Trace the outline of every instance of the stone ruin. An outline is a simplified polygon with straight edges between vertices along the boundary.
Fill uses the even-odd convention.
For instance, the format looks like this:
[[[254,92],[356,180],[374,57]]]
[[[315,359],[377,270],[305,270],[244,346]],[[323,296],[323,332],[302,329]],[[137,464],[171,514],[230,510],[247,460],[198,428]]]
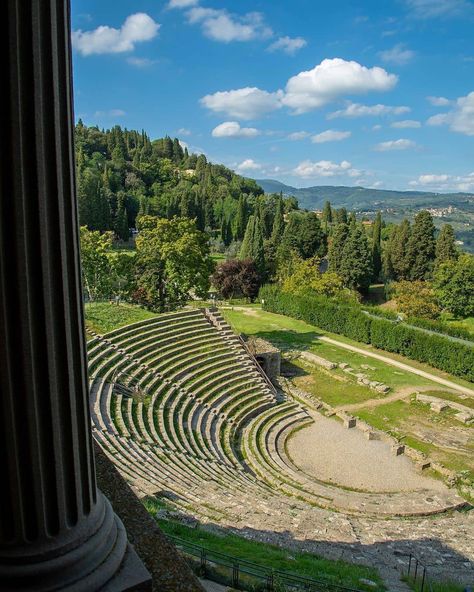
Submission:
[[[253,337],[246,337],[246,344],[249,351],[254,357],[267,376],[272,380],[280,376],[281,360],[281,353],[279,349],[275,347],[269,342],[261,338]]]

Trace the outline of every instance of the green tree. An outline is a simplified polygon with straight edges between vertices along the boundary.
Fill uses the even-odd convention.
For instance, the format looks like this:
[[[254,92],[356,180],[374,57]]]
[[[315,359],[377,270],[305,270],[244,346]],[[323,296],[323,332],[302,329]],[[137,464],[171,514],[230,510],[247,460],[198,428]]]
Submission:
[[[171,220],[147,217],[145,226],[137,237],[136,244],[137,285],[145,295],[145,301],[149,307],[161,311],[183,305],[193,292],[197,297],[206,297],[209,287],[209,278],[213,270],[213,263],[209,255],[209,240],[206,234],[198,230],[194,220],[176,217]]]
[[[407,247],[407,263],[409,267],[409,279],[414,280],[427,280],[431,278],[434,266],[435,254],[435,228],[431,214],[427,211],[423,210],[416,215],[413,226],[412,231]]]
[[[271,239],[274,245],[277,246],[281,242],[283,235],[285,226],[284,217],[284,207],[282,198],[278,196],[276,203],[275,213],[272,230]]]
[[[451,259],[446,261],[438,266],[435,272],[434,283],[434,289],[442,307],[451,313],[456,317],[463,317],[474,316],[474,256],[469,254],[462,254],[456,259]]]
[[[382,267],[382,256],[381,241],[382,219],[381,213],[382,212],[378,211],[373,225],[372,238],[372,252],[373,270],[374,274],[373,278],[376,282],[378,280]]]
[[[235,221],[235,225],[233,235],[236,240],[243,240],[244,236],[247,226],[248,220],[247,201],[244,195],[240,195],[238,202],[237,211]]]
[[[435,293],[431,284],[425,281],[410,281],[402,280],[402,281],[394,283],[393,287],[394,291],[394,295],[397,305],[397,309],[409,317],[413,317],[435,319],[439,316],[440,310]]]
[[[327,233],[327,231],[329,226],[333,221],[333,214],[331,205],[330,201],[326,201],[323,208],[322,215],[322,221],[323,227]]]
[[[123,195],[121,195],[118,200],[117,211],[115,226],[115,233],[121,240],[126,241],[129,239],[129,231],[127,211],[125,205],[125,199]]]
[[[384,273],[387,278],[399,280],[408,279],[410,274],[410,265],[407,254],[407,250],[411,235],[411,226],[408,220],[404,219],[401,224],[395,227],[387,243],[385,252]]]
[[[98,231],[91,231],[85,226],[81,226],[80,231],[81,265],[83,285],[89,300],[95,300],[109,297],[111,290],[110,263],[108,255],[111,251],[113,240],[113,236],[112,232],[101,233]]]
[[[349,226],[345,223],[338,223],[335,227],[330,240],[328,252],[329,267],[329,271],[339,273],[341,269],[344,248],[349,232]]]
[[[443,225],[436,241],[435,256],[435,267],[438,267],[439,265],[448,261],[453,261],[458,258],[459,254],[456,244],[454,229],[450,224]]]
[[[357,300],[355,293],[344,287],[343,280],[337,273],[331,272],[321,273],[320,269],[320,261],[317,257],[304,260],[300,260],[295,264],[292,272],[283,282],[282,288],[284,292],[290,293],[298,296],[315,294],[330,297]]]
[[[252,215],[249,218],[246,229],[240,252],[240,259],[252,259],[260,275],[263,276],[265,269],[265,264],[264,245],[262,231],[258,216]]]
[[[338,272],[342,278],[345,286],[349,288],[363,292],[367,290],[373,276],[373,269],[372,258],[366,235],[358,224],[352,223],[349,228],[349,232],[343,248],[339,271]]]

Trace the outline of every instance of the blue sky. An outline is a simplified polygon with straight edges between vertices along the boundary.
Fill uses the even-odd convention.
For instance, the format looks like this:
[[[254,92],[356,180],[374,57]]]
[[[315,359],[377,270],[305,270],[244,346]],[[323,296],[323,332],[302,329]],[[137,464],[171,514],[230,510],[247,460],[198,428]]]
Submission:
[[[72,14],[76,116],[88,124],[106,128],[119,124],[130,129],[145,129],[151,137],[178,136],[191,150],[205,153],[211,161],[222,163],[253,178],[273,178],[298,187],[314,185],[360,185],[379,188],[474,192],[474,2],[470,0],[372,0],[363,2],[304,0],[100,0],[72,0]]]

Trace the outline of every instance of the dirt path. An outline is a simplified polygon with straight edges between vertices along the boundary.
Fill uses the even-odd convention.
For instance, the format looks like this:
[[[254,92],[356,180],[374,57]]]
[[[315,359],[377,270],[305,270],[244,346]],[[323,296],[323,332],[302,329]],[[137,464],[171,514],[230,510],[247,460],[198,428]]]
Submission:
[[[319,336],[317,339],[341,348],[351,351],[385,362],[385,363],[428,379],[444,386],[472,397],[474,397],[474,390],[460,385],[452,381],[443,378],[401,362],[374,352],[368,351],[364,349],[341,342],[326,336]]]

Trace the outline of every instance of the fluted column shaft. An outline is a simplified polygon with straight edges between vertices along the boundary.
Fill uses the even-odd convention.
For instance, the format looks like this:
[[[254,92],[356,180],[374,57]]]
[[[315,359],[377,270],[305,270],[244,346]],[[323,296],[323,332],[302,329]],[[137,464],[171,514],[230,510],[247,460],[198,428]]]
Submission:
[[[3,106],[0,113],[0,462],[2,476],[0,483],[0,590],[99,590],[119,571],[127,551],[125,531],[104,496],[96,490],[88,400],[88,389],[78,248],[78,228],[74,181],[73,130],[70,48],[69,2],[65,0],[8,0],[4,6],[0,54]]]

